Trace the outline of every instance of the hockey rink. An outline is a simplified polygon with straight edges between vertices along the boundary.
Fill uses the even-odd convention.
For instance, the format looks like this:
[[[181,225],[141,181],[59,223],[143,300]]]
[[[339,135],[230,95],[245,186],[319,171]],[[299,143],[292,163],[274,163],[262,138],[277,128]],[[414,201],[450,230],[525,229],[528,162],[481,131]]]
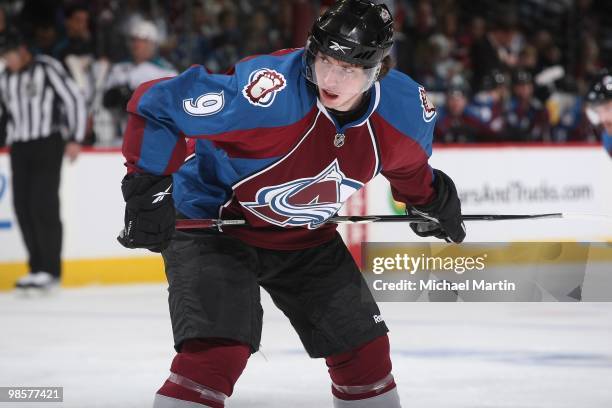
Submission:
[[[389,327],[395,376],[403,407],[434,408],[539,408],[602,408],[612,406],[612,303],[381,303],[383,315]],[[64,403],[0,403],[0,407],[73,407],[138,408],[151,406],[154,393],[166,378],[173,353],[165,285],[134,285],[130,286],[102,286],[77,289],[64,289],[46,296],[24,296],[9,292],[0,293],[0,386],[64,386]],[[227,407],[265,407],[331,407],[330,383],[323,360],[309,360],[285,316],[274,307],[269,297],[263,293],[264,323],[262,351],[252,356]]]

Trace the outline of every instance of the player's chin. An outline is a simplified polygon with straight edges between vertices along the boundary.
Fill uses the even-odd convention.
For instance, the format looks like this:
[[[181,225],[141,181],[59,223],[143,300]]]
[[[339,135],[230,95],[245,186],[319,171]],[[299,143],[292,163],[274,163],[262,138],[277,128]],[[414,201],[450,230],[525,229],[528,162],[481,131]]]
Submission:
[[[336,108],[340,106],[344,103],[346,98],[342,97],[341,95],[335,94],[330,93],[321,89],[320,96],[321,101],[325,107],[330,108]]]

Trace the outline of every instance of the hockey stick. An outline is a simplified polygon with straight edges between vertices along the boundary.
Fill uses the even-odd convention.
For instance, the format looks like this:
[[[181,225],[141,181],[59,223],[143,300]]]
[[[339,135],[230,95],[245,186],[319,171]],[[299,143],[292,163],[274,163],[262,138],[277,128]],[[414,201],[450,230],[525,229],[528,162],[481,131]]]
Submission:
[[[367,216],[335,216],[327,220],[328,223],[345,224],[357,224],[377,222],[404,222],[427,223],[432,221],[421,216],[409,215],[371,215]],[[238,219],[232,220],[208,219],[180,219],[176,221],[176,229],[181,230],[211,228],[227,226],[247,226],[246,221]],[[489,221],[530,219],[555,218],[563,218],[563,213],[551,213],[547,214],[471,214],[462,216],[463,221]]]

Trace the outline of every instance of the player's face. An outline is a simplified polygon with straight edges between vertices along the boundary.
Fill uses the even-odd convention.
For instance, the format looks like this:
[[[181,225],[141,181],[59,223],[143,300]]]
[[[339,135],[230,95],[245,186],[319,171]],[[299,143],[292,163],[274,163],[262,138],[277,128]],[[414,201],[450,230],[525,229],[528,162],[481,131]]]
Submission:
[[[149,60],[154,56],[155,52],[155,44],[150,40],[132,37],[130,41],[130,47],[134,61],[138,63]]]
[[[611,100],[604,103],[596,105],[593,109],[598,116],[602,124],[608,133],[612,134],[612,100]]]
[[[314,66],[319,92],[319,98],[325,107],[340,111],[347,111],[352,109],[357,106],[362,97],[368,78],[363,68],[355,65],[344,62],[318,52],[316,56]]]
[[[21,54],[18,49],[14,49],[4,53],[0,57],[6,66],[11,72],[15,72],[19,71],[22,67],[23,63],[22,59]]]
[[[65,24],[69,35],[75,37],[79,37],[84,38],[89,35],[89,31],[88,27],[89,23],[89,13],[83,10],[74,12],[72,16],[68,19],[67,19]]]
[[[467,98],[462,94],[458,93],[456,94],[452,94],[448,96],[447,105],[448,109],[452,116],[460,116],[464,111],[467,104]]]
[[[519,99],[524,100],[529,100],[532,98],[533,94],[533,85],[530,83],[521,83],[514,86],[514,90],[515,94]]]

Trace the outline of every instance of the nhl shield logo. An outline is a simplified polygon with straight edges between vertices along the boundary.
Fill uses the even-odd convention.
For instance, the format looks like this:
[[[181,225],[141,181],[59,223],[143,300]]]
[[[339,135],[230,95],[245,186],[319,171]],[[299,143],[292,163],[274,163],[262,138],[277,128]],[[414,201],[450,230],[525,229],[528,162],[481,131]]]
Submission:
[[[333,145],[338,148],[343,146],[344,145],[345,135],[341,133],[339,133],[335,135]]]
[[[261,107],[269,107],[274,101],[276,94],[281,91],[286,87],[286,81],[284,76],[275,70],[264,68],[252,72],[249,76],[249,82],[242,90],[243,96],[248,100],[250,104]]]
[[[309,229],[316,229],[337,213],[348,198],[356,191],[363,187],[363,183],[353,179],[347,178],[341,170],[336,159],[320,173],[314,177],[304,178],[278,185],[261,188],[256,194],[254,202],[241,202],[241,205],[260,218],[272,224],[283,227],[292,227],[305,226]]]

